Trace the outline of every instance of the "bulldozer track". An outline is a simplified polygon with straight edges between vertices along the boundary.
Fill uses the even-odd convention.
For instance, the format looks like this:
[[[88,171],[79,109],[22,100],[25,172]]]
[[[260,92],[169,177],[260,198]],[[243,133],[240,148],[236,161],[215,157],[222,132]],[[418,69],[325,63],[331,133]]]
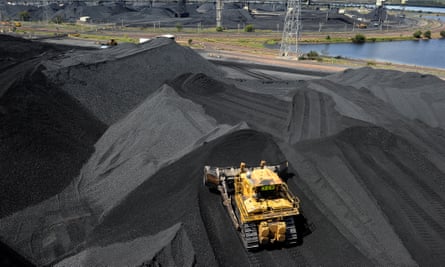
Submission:
[[[272,109],[274,111],[278,111],[282,113],[287,114],[288,110],[288,102],[277,100],[281,102],[280,105],[271,104],[270,101],[271,98],[275,98],[272,96],[265,96],[265,98],[261,98],[261,99],[257,96],[254,98],[247,94],[242,91],[238,91],[238,92],[242,92],[245,94],[234,94],[234,91],[228,90],[224,92],[224,93],[231,96],[235,99],[245,99],[247,104],[259,104],[262,109],[265,107]]]
[[[438,135],[434,135],[434,138],[426,138],[421,136],[425,136],[425,131],[419,133],[419,129],[416,129],[411,127],[407,127],[410,134],[411,134],[416,138],[421,141],[422,145],[428,147],[428,149],[430,149],[443,156],[445,156],[443,151],[439,148],[444,147],[434,142],[438,140]],[[445,139],[444,141],[442,137],[443,143],[442,141],[442,145],[445,145]],[[426,133],[431,136],[431,132],[427,131]]]
[[[303,92],[304,101],[303,118],[302,122],[301,135],[300,133],[301,138],[299,139],[306,139],[309,135],[308,129],[309,127],[310,122],[309,120],[311,108],[310,98],[309,100],[308,92]]]
[[[241,233],[244,235],[242,238],[245,244],[245,247],[248,249],[255,249],[259,247],[258,230],[256,225],[254,224],[256,223],[246,223],[242,226],[243,228]]]
[[[230,100],[231,99],[243,99],[247,102],[245,102],[246,106],[258,107],[258,110],[262,111],[266,109],[265,108],[269,109],[269,111],[270,112],[263,112],[266,113],[266,114],[271,112],[272,110],[275,114],[277,111],[282,114],[280,117],[286,117],[288,110],[288,103],[284,101],[279,100],[276,98],[272,96],[266,96],[263,98],[256,97],[254,98],[247,94],[242,91],[239,91],[244,93],[239,94],[234,94],[234,92],[226,91],[227,96],[231,96]],[[276,104],[272,102],[271,103],[271,99],[276,100],[280,104]]]
[[[398,191],[401,197],[416,213],[419,216],[428,224],[445,240],[445,229],[443,226],[445,222],[439,223],[419,205],[410,196],[406,191],[402,190],[397,190],[397,188],[401,188],[395,183],[394,178],[388,182],[393,188],[393,189]],[[423,191],[424,195],[427,195],[432,198],[429,204],[436,204],[432,206],[439,217],[443,218],[445,217],[443,201],[437,196],[435,192],[424,183],[414,174],[410,171],[393,156],[388,154],[388,158],[397,166],[409,177],[418,185],[417,190]],[[378,170],[383,172],[383,168]],[[388,176],[391,175],[387,173]]]
[[[278,267],[285,266],[289,264],[289,262],[293,262],[296,264],[292,266],[309,266],[303,263],[299,260],[303,260],[300,255],[293,254],[289,255],[287,249],[279,250],[281,249],[273,249],[271,250],[262,250],[254,252],[250,251],[247,252],[247,256],[249,261],[249,266],[254,267],[271,267],[275,266]]]
[[[268,75],[264,73],[256,71],[253,71],[248,69],[244,69],[240,68],[244,73],[254,78],[261,80],[272,81],[276,81],[281,80],[269,75]]]
[[[236,264],[242,265],[246,265],[250,263],[250,260],[247,254],[243,257],[242,251],[245,251],[239,239],[237,231],[230,224],[230,220],[227,215],[221,202],[221,197],[210,192],[203,185],[199,191],[198,198],[200,214],[204,224],[207,235],[212,246],[211,246],[217,262],[222,266],[232,266]],[[232,255],[227,255],[239,251],[242,252]],[[231,229],[229,231],[225,230],[227,228]]]
[[[291,108],[290,119],[288,119],[288,131],[295,134],[289,137],[291,143],[295,143],[297,141],[312,138],[317,138],[326,136],[329,130],[328,123],[329,119],[328,118],[329,114],[326,101],[327,96],[322,93],[316,92],[300,91],[295,94],[294,102]]]
[[[249,265],[252,267],[259,267],[264,266],[261,263],[260,259],[259,259],[255,253],[251,252],[247,252],[247,256],[249,261]]]
[[[376,161],[359,149],[354,149],[363,163],[358,163],[353,160],[349,159],[353,168],[357,168],[359,165],[363,164],[370,167],[376,174],[380,182],[389,188],[400,200],[399,206],[401,210],[409,220],[409,222],[415,230],[416,235],[424,242],[429,251],[429,255],[438,258],[443,262],[445,262],[445,228],[425,211],[404,189],[397,183],[397,178],[392,175],[382,168]],[[371,182],[366,179],[362,179],[362,180],[368,188],[372,188]],[[348,154],[347,151],[342,151],[346,158]],[[440,217],[443,217],[443,211],[440,212]],[[431,228],[435,233],[437,234],[432,234]],[[428,188],[426,193],[431,192]],[[425,190],[420,187],[421,190]]]
[[[300,112],[300,107],[299,102],[300,98],[296,98],[296,95],[293,98],[292,104],[291,105],[291,109],[289,114],[289,118],[287,124],[287,131],[289,134],[288,139],[289,143],[293,144],[301,138],[301,133],[299,129],[301,129],[302,117],[301,115],[297,117],[297,114],[303,114],[303,112]],[[296,94],[299,94],[298,91]]]
[[[286,116],[282,116],[275,114],[276,113],[266,111],[263,107],[263,104],[259,105],[259,106],[254,104],[257,104],[249,101],[239,101],[230,96],[226,95],[227,96],[221,96],[220,99],[222,99],[227,102],[244,107],[244,109],[249,111],[244,111],[246,112],[251,111],[255,111],[255,113],[261,113],[267,115],[268,117],[272,117],[281,121],[285,122],[286,118]],[[262,117],[264,116],[259,116]]]
[[[203,105],[209,114],[223,112],[227,121],[230,123],[236,123],[241,121],[245,121],[253,126],[257,127],[266,131],[273,131],[279,133],[284,131],[288,115],[288,110],[284,111],[279,109],[264,109],[263,104],[267,104],[267,101],[261,101],[256,105],[251,102],[247,103],[247,102],[238,100],[237,97],[231,97],[227,95],[219,95],[215,97],[192,99],[197,103]],[[264,124],[264,118],[270,118],[271,124]]]
[[[249,68],[262,69],[271,71],[282,72],[305,75],[311,76],[322,77],[329,75],[331,73],[324,71],[318,70],[311,68],[295,68],[294,64],[286,66],[276,64],[276,62],[272,62],[264,58],[256,58],[257,62],[249,63],[231,60],[223,60],[209,59],[209,61],[217,65],[221,65],[223,66],[230,67],[234,66],[244,68]],[[248,57],[243,59],[250,61],[254,59],[248,56]],[[224,51],[228,55],[232,53]],[[236,56],[240,56],[238,52]],[[339,70],[335,70],[334,72]]]
[[[192,116],[187,112],[183,112],[184,116],[189,123],[190,121],[190,123],[196,130],[202,134],[205,134],[205,131],[203,131],[203,127],[201,126],[200,122],[199,122]]]
[[[284,266],[288,265],[293,266],[311,266],[307,260],[303,255],[298,247],[291,247],[287,248],[268,252],[271,256],[274,262],[275,262],[275,266]]]
[[[247,106],[243,104],[246,104],[228,96],[220,96],[218,97],[202,99],[193,99],[198,103],[211,108],[218,107],[218,110],[222,110],[231,117],[239,119],[240,114],[252,114],[259,113],[265,114],[269,117],[273,117],[281,121],[285,122],[285,116],[278,116],[275,114],[268,112],[264,112],[261,108],[255,109],[252,108],[252,104],[250,101]],[[262,117],[258,115],[254,117]],[[234,107],[238,107],[235,110]],[[255,111],[254,113],[251,111]]]
[[[237,106],[236,110],[231,102],[227,101],[221,101],[221,98],[215,97],[214,98],[202,99],[193,99],[193,101],[206,107],[209,107],[209,109],[214,109],[220,111],[224,111],[225,114],[230,117],[235,118],[238,120],[239,116],[239,114],[242,114],[251,110],[249,109],[241,106]]]
[[[295,223],[294,218],[289,216],[290,217],[286,217],[284,220],[286,224],[286,239],[288,244],[291,245],[297,244],[298,240],[297,230],[296,227]]]
[[[328,96],[323,93],[317,92],[312,92],[301,90],[303,91],[298,91],[294,97],[293,103],[291,108],[290,117],[288,120],[288,131],[294,134],[288,138],[290,138],[290,142],[294,143],[301,140],[324,137],[329,134],[329,127],[328,123],[330,120],[330,114],[327,106],[329,102],[327,100]]]
[[[261,267],[276,266],[274,258],[270,254],[263,250],[253,251],[247,251],[242,244],[242,238],[240,238],[240,232],[235,230],[230,224],[229,219],[220,202],[220,197],[202,188],[199,193],[198,198],[200,213],[203,220],[208,238],[212,245],[214,255],[221,266],[244,266]],[[228,234],[224,238],[225,241],[220,241],[221,230],[220,226],[223,228],[229,227],[234,234],[236,232],[237,237],[227,239]],[[219,255],[222,254],[227,253],[228,245],[232,251],[242,252],[231,255]],[[231,243],[226,243],[229,239]],[[231,260],[230,263],[227,259]]]
[[[417,187],[419,189],[426,195],[431,198],[430,203],[436,213],[438,214],[442,221],[440,224],[445,226],[445,202],[443,198],[433,189],[427,184],[423,181],[411,170],[405,165],[392,155],[388,155],[388,156],[394,164],[400,168],[406,175],[410,177]],[[418,161],[415,163],[419,163],[423,166],[425,165],[423,161]],[[425,167],[421,169],[426,169]],[[445,177],[442,177],[443,180]]]
[[[281,80],[274,77],[275,76],[268,75],[264,73],[250,70],[249,68],[248,70],[248,66],[242,66],[234,64],[230,64],[232,65],[224,65],[227,67],[232,68],[241,72],[247,75],[248,76],[261,80],[274,81],[276,81]]]
[[[425,157],[419,157],[416,152],[411,149],[409,150],[408,156],[417,163],[420,170],[422,170],[423,175],[428,175],[432,177],[435,184],[435,188],[441,191],[441,193],[445,193],[445,180],[444,173],[439,170],[433,163],[427,161]],[[436,143],[435,145],[430,148],[436,148],[437,150],[436,152],[439,154],[443,153],[437,148],[439,147]],[[437,193],[433,195],[440,197],[439,198],[444,202],[445,202],[445,198],[441,198]],[[425,190],[432,190],[432,188],[428,186],[428,189],[425,188]],[[430,145],[431,146],[432,145],[428,143],[428,145]]]
[[[328,115],[326,103],[326,97],[324,94],[318,93],[320,105],[320,137],[326,137],[329,131],[327,122],[331,120],[329,119],[328,121],[327,117]]]

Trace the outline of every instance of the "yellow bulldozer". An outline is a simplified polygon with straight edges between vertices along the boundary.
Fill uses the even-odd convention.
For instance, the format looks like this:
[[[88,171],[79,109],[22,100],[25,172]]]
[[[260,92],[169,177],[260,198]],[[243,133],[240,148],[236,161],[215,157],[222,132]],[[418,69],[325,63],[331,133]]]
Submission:
[[[279,175],[281,173],[287,169],[287,163],[275,165],[267,165],[265,161],[261,161],[259,166],[251,167],[247,167],[245,163],[241,163],[239,167],[217,167],[205,166],[203,182],[210,189],[219,192],[222,198],[223,203],[229,215],[243,242],[246,249],[253,250],[268,244],[284,244],[288,245],[297,244],[300,237],[297,232],[300,213],[300,200],[292,194],[287,185]]]

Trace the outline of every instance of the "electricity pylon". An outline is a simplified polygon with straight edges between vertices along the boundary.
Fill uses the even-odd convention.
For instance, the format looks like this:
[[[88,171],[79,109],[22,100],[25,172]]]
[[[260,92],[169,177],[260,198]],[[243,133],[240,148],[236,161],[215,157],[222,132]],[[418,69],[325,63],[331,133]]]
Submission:
[[[299,49],[298,44],[300,37],[301,23],[300,19],[301,13],[301,0],[287,0],[287,6],[282,36],[280,51],[280,56],[288,57],[294,54],[298,57],[301,53]],[[295,44],[295,49],[291,49],[293,44]]]
[[[217,0],[216,5],[216,23],[218,28],[221,27],[222,27],[222,14],[223,4],[223,0]]]

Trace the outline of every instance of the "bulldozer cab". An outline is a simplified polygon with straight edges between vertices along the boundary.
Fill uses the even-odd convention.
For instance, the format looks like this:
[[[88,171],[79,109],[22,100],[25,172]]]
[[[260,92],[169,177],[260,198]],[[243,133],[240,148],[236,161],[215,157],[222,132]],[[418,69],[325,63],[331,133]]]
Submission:
[[[280,185],[276,185],[272,184],[271,185],[267,185],[259,186],[255,188],[255,198],[256,196],[257,200],[266,199],[271,199],[282,198],[281,194],[280,193],[281,189]]]
[[[280,197],[281,184],[282,186],[283,182],[279,176],[275,172],[268,168],[258,168],[250,171],[246,172],[244,177],[246,181],[245,184],[252,188],[252,192],[254,196],[258,199],[268,199]]]

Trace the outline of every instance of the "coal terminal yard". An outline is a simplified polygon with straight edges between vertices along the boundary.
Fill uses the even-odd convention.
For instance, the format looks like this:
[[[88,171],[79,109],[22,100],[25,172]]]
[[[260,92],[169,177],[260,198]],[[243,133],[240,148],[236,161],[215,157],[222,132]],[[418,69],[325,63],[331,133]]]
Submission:
[[[215,2],[159,1],[123,1],[119,2],[111,1],[66,1],[50,2],[44,6],[41,1],[33,2],[7,1],[1,0],[0,5],[0,18],[1,22],[12,21],[24,21],[62,23],[75,23],[80,21],[87,26],[96,25],[98,30],[111,27],[138,27],[144,29],[180,26],[186,28],[197,29],[214,28],[217,24],[216,20],[217,6]],[[403,16],[398,12],[389,12],[382,6],[373,6],[366,2],[358,2],[356,11],[349,8],[345,11],[348,3],[330,3],[319,1],[304,2],[301,7],[301,31],[341,31],[348,32],[359,29],[364,30],[364,24],[370,30],[375,30],[384,26],[385,30],[394,29],[405,29],[419,23],[414,19]],[[225,29],[242,29],[248,24],[254,25],[256,29],[282,31],[286,10],[286,1],[268,1],[264,2],[252,1],[239,2],[233,1],[225,1],[221,10],[221,26]],[[13,27],[3,26],[4,31],[11,31]],[[34,29],[28,29],[31,33]]]
[[[179,45],[169,38],[157,38],[141,44],[121,44],[104,50],[44,43],[0,34],[0,169],[0,242],[10,252],[2,252],[1,266],[13,266],[17,263],[41,266],[392,266],[440,266],[445,260],[445,100],[445,81],[436,76],[366,67],[327,72],[216,59],[209,61],[190,48]],[[300,198],[302,210],[311,230],[298,245],[289,247],[270,247],[251,252],[245,250],[217,194],[211,192],[202,184],[203,166],[239,166],[241,161],[254,166],[262,160],[272,163],[287,161],[292,175],[287,182],[290,189]]]

